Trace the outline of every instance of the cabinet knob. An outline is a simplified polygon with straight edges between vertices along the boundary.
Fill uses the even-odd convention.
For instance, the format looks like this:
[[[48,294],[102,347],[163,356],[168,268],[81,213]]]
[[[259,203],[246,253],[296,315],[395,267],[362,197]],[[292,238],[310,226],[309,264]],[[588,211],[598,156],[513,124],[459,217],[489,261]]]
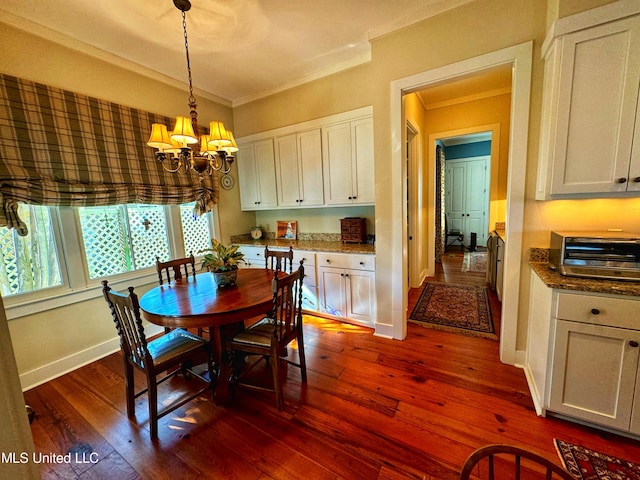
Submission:
[[[345,277],[349,277],[349,274],[344,274]]]
[[[358,263],[362,266],[364,266],[364,262],[360,262]]]
[[[600,310],[596,308],[592,308],[591,311],[592,314],[594,315],[598,315],[600,314]]]
[[[636,341],[632,341],[634,340],[630,341],[629,342],[629,346],[635,348],[637,348],[640,344]]]
[[[354,198],[351,196],[348,197],[349,201],[350,200]]]
[[[330,263],[330,259],[326,259],[326,262],[329,263]]]
[[[622,184],[626,183],[627,182],[627,178],[623,177],[622,177],[617,180],[617,183]]]
[[[640,175],[639,177],[635,177],[633,180],[634,183],[640,183]]]

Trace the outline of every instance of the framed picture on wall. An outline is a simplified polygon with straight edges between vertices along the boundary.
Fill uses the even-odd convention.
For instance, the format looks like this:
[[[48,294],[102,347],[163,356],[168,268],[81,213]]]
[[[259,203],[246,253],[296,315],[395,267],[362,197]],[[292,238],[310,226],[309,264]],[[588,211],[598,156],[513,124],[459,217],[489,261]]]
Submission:
[[[297,221],[277,221],[276,239],[288,239],[295,240],[297,237]]]

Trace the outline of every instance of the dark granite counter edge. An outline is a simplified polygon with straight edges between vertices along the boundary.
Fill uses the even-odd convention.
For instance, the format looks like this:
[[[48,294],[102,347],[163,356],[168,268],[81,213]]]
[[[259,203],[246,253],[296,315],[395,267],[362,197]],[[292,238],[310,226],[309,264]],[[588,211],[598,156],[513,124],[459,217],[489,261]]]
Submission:
[[[564,276],[555,271],[550,268],[548,263],[544,262],[536,262],[530,261],[529,264],[533,270],[538,276],[549,288],[607,294],[623,295],[630,296],[640,296],[640,282],[631,281],[595,279],[572,277]]]

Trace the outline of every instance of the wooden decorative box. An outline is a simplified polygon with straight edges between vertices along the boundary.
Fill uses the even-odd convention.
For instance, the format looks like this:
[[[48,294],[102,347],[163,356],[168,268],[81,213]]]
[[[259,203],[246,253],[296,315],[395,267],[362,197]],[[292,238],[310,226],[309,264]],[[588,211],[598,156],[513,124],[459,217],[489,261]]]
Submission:
[[[340,220],[341,224],[341,241],[344,243],[366,243],[367,236],[366,231],[366,222],[364,218],[354,217],[348,217]]]

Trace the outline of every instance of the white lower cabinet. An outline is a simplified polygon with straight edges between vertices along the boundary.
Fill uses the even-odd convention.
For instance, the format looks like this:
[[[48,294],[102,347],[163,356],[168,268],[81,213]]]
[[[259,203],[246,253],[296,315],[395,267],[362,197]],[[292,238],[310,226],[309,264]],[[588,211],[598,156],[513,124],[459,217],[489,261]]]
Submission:
[[[265,246],[247,246],[241,245],[238,250],[244,254],[244,262],[240,264],[240,268],[265,268],[266,264],[264,256]]]
[[[338,254],[318,253],[317,258],[318,286],[321,313],[367,326],[372,326],[375,318],[375,256],[358,254]]]
[[[640,376],[639,369],[640,347],[640,301],[632,298],[560,292],[555,295],[555,314],[552,320],[550,380],[548,410],[633,434],[640,434]]]
[[[373,326],[375,317],[375,255],[362,254],[320,253],[307,250],[294,250],[293,268],[296,269],[302,259],[304,268],[303,293],[303,310],[367,326]],[[241,245],[239,250],[245,254],[243,268],[265,268],[264,246]],[[287,250],[283,247],[270,247],[270,250]]]

